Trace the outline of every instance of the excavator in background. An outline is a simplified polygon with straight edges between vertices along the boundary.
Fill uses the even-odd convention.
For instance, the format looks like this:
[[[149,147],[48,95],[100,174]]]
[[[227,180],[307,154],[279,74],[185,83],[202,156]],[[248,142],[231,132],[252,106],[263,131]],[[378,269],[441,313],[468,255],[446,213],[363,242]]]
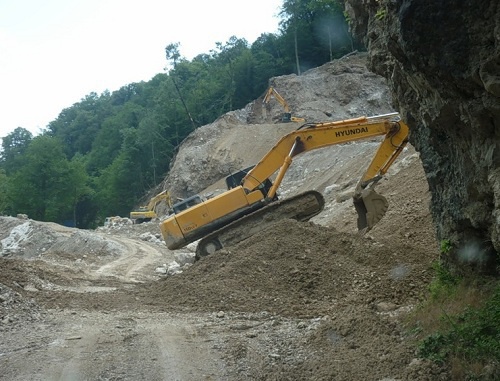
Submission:
[[[169,191],[163,191],[151,198],[148,204],[144,206],[139,207],[130,213],[130,219],[133,220],[134,224],[137,224],[149,221],[152,219],[157,217],[156,208],[161,201],[165,201],[170,209],[171,209],[173,205],[171,197]]]
[[[280,104],[281,104],[284,109],[284,113],[282,113],[280,121],[284,123],[290,122],[294,122],[305,123],[305,119],[303,118],[296,117],[291,114],[289,106],[285,99],[283,98],[273,86],[270,86],[266,92],[263,101],[264,104],[268,104],[273,95]]]
[[[214,197],[191,205],[161,222],[160,229],[167,246],[171,250],[178,249],[199,239],[196,251],[196,259],[211,254],[226,246],[233,245],[258,232],[266,229],[279,219],[289,218],[301,221],[305,221],[320,213],[324,206],[324,199],[321,193],[313,190],[278,201],[277,191],[294,157],[302,153],[327,146],[384,136],[371,162],[356,186],[353,197],[354,205],[358,214],[358,230],[368,232],[385,214],[388,207],[387,199],[375,192],[374,187],[394,162],[408,142],[409,129],[397,113],[383,115],[336,121],[304,124],[296,130],[282,137],[272,149],[254,166],[238,172],[226,178],[228,190]],[[270,179],[274,176],[274,184]]]

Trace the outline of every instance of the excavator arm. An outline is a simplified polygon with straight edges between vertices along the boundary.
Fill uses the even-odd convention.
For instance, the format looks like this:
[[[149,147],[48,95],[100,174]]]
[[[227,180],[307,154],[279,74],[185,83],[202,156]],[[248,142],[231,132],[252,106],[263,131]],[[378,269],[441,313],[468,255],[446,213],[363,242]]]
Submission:
[[[170,208],[172,207],[172,200],[170,194],[167,190],[165,190],[156,195],[156,196],[152,197],[147,206],[148,211],[149,210],[154,210],[157,205],[162,201],[165,201]]]
[[[265,104],[269,102],[272,96],[274,96],[279,103],[280,103],[283,108],[285,112],[289,113],[290,111],[289,106],[285,99],[281,96],[275,88],[271,86],[272,87],[269,87],[264,97],[263,102]]]
[[[263,103],[268,104],[272,96],[274,96],[276,100],[280,103],[284,110],[281,119],[282,122],[297,122],[302,123],[306,120],[303,118],[292,116],[289,105],[286,101],[276,89],[272,86],[270,86],[267,91],[263,99]]]
[[[189,208],[163,221],[159,226],[169,249],[176,249],[202,238],[198,245],[197,256],[207,255],[223,247],[237,242],[259,231],[267,228],[273,219],[284,218],[293,218],[299,220],[306,220],[319,213],[325,205],[323,197],[319,192],[310,191],[292,198],[277,201],[276,193],[295,156],[316,149],[333,145],[379,137],[384,137],[374,157],[357,185],[354,197],[354,203],[359,214],[358,225],[359,230],[369,229],[384,216],[387,206],[387,201],[373,190],[374,185],[386,172],[402,151],[407,143],[409,130],[406,124],[401,121],[397,113],[371,117],[364,117],[334,122],[314,123],[306,124],[281,138],[275,146],[242,178],[241,185],[232,187],[223,193]],[[269,180],[274,176],[274,184]]]
[[[138,207],[138,208],[130,213],[130,218],[137,223],[140,223],[145,221],[149,221],[153,218],[157,218],[156,209],[157,205],[162,201],[166,202],[169,208],[172,208],[173,204],[170,194],[167,190],[165,190],[151,198],[147,205]]]
[[[277,177],[267,197],[272,199],[294,157],[302,153],[327,146],[360,140],[364,140],[379,136],[385,136],[371,162],[360,181],[358,186],[364,189],[368,184],[386,173],[388,169],[400,154],[407,142],[408,128],[399,118],[399,114],[393,113],[374,117],[367,117],[331,122],[305,124],[298,129],[284,136],[243,179],[242,186],[248,191],[252,191],[279,170]]]

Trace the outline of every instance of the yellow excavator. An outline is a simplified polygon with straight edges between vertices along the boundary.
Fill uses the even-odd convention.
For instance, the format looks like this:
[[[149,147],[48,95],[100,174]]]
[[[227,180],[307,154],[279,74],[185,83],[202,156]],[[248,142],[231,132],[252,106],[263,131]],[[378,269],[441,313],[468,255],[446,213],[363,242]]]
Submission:
[[[163,191],[151,198],[148,204],[144,206],[140,206],[136,209],[130,213],[130,219],[136,224],[137,224],[149,221],[152,219],[157,217],[156,209],[158,204],[162,201],[165,201],[171,210],[173,205],[171,197],[169,191]]]
[[[284,113],[282,113],[280,121],[285,123],[290,122],[295,122],[304,123],[306,119],[302,118],[296,117],[291,114],[289,106],[285,99],[283,98],[273,86],[270,86],[266,92],[263,101],[264,104],[268,104],[273,95],[280,104],[281,104],[284,109]]]
[[[240,171],[227,177],[226,182],[228,190],[206,201],[194,196],[190,198],[191,206],[174,205],[174,214],[160,223],[160,229],[168,248],[172,250],[177,249],[197,240],[196,259],[211,254],[224,247],[237,243],[254,234],[265,229],[277,220],[287,218],[305,221],[321,212],[324,206],[324,199],[321,193],[313,190],[278,201],[277,191],[294,157],[302,153],[323,147],[382,136],[384,137],[370,164],[357,184],[353,197],[354,204],[358,214],[358,229],[366,231],[372,228],[386,213],[388,204],[384,197],[375,192],[374,187],[403,150],[408,141],[409,129],[397,113],[328,122],[304,124],[296,130],[282,137],[274,147],[254,166]],[[274,184],[270,179],[274,177]]]

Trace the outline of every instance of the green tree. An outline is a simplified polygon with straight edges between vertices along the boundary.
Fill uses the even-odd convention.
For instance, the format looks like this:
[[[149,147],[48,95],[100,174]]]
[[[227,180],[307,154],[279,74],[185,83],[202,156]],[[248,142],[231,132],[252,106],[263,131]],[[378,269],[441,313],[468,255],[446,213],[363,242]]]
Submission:
[[[315,20],[313,24],[313,30],[315,38],[318,42],[320,48],[327,48],[329,61],[344,55],[349,52],[355,50],[354,42],[348,31],[348,25],[344,13],[344,5],[339,1],[325,0],[315,1],[312,5],[313,12],[315,12]]]
[[[77,212],[79,203],[83,200],[91,196],[93,192],[89,185],[90,178],[86,171],[86,160],[84,156],[78,154],[73,157],[69,163],[69,170],[67,175],[68,193],[68,198],[71,202],[72,210],[72,226],[82,226],[87,216],[84,216],[85,212],[84,210],[80,210],[80,216]]]
[[[113,115],[107,117],[99,122],[101,126],[92,143],[92,148],[89,155],[89,159],[88,168],[91,174],[95,174],[100,169],[107,167],[119,153],[122,143],[122,136],[121,131],[130,128],[137,129],[145,113],[145,111],[143,107],[131,101],[129,101],[117,107]]]
[[[301,75],[301,69],[299,57],[299,36],[303,39],[309,37],[307,27],[311,22],[313,17],[310,8],[310,1],[306,0],[285,0],[280,14],[283,18],[280,24],[285,32],[286,35],[291,35],[293,39],[293,44],[295,63],[297,74]]]
[[[140,159],[142,153],[137,143],[137,131],[134,129],[126,129],[122,131],[123,137],[123,142],[121,152],[108,167],[103,170],[97,181],[98,191],[97,198],[99,209],[99,219],[103,220],[107,216],[117,215],[128,216],[130,211],[136,203],[145,192],[144,177]]]
[[[282,74],[288,74],[283,45],[279,37],[274,34],[266,33],[268,34],[263,34],[252,44],[251,49],[254,65],[254,89],[253,100],[262,94],[266,89],[268,87],[270,78]]]
[[[285,0],[280,14],[282,18],[280,24],[282,32],[282,38],[288,46],[293,46],[296,71],[300,75],[302,70],[317,66],[332,59],[340,57],[353,50],[355,46],[348,32],[347,24],[343,12],[343,6],[340,0],[319,0],[315,1],[303,0]]]
[[[59,138],[63,144],[66,155],[70,158],[77,153],[86,154],[91,151],[93,142],[95,137],[101,128],[102,121],[113,114],[113,110],[111,102],[111,96],[108,91],[99,95],[93,92],[84,97],[81,101],[66,109],[61,112],[56,120],[49,123],[48,128],[48,135]]]
[[[64,154],[62,145],[58,139],[43,135],[34,138],[23,156],[23,166],[13,176],[10,184],[9,193],[14,212],[28,214],[31,218],[43,221],[63,221],[72,210],[72,198],[71,169],[69,163]]]
[[[176,80],[174,73],[175,73],[175,69],[180,58],[181,58],[179,50],[180,43],[171,43],[165,48],[166,56],[167,61],[171,61],[169,63],[173,69],[169,71],[169,76],[173,83],[175,87],[176,91],[189,119],[191,122],[194,130],[196,128],[196,124],[190,112],[186,102],[181,91],[178,83]]]
[[[8,184],[9,180],[4,170],[0,168],[0,215],[4,215],[8,213],[9,205],[10,205],[8,197]]]
[[[149,115],[143,118],[137,131],[137,145],[142,152],[141,159],[141,164],[143,169],[145,181],[146,191],[150,188],[156,187],[167,171],[170,161],[174,154],[174,147],[173,143],[178,143],[175,138],[175,134],[166,133],[165,125],[157,120],[154,113],[150,113]],[[174,138],[172,141],[169,137]]]
[[[217,50],[213,52],[219,64],[220,73],[219,77],[225,89],[224,93],[225,97],[224,102],[227,106],[227,110],[233,110],[235,106],[234,102],[237,92],[242,91],[242,89],[238,87],[237,78],[240,78],[246,74],[244,70],[238,71],[238,65],[241,65],[245,53],[249,50],[247,41],[244,39],[239,39],[235,36],[232,36],[226,44],[216,43]]]
[[[22,157],[34,136],[26,129],[18,127],[13,132],[2,138],[2,149],[0,157],[0,166],[4,168],[5,172],[10,175],[20,168]]]

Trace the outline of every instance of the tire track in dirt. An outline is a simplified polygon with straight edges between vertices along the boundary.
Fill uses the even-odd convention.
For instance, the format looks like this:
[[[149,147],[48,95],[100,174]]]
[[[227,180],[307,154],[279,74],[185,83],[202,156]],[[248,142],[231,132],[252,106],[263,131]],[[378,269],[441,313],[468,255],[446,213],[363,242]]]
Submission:
[[[196,320],[190,321],[193,317],[179,316],[160,313],[125,313],[111,314],[96,312],[79,314],[75,311],[65,311],[54,314],[49,324],[38,324],[31,335],[19,334],[16,342],[8,352],[0,344],[0,366],[2,370],[0,380],[21,381],[49,380],[53,381],[116,380],[207,380],[222,379],[223,368],[219,353],[213,349],[212,339],[201,333]]]
[[[160,246],[153,245],[148,243],[122,237],[110,237],[108,238],[126,247],[126,250],[120,254],[120,256],[99,267],[94,273],[95,276],[111,276],[123,281],[136,283],[156,279],[154,268],[163,263],[167,263],[173,260],[173,254],[167,249]]]

